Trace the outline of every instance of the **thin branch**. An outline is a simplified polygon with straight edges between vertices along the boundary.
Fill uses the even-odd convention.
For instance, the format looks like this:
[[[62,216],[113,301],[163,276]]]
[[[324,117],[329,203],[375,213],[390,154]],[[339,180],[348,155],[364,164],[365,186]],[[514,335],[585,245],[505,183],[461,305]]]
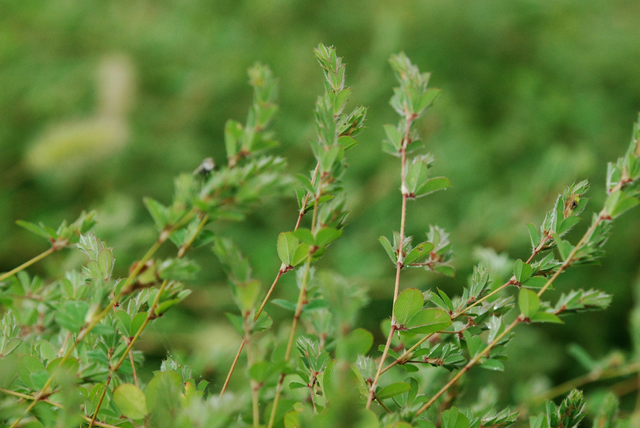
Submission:
[[[366,408],[369,409],[374,398],[376,387],[383,368],[384,364],[395,329],[396,320],[394,307],[399,294],[400,280],[400,274],[404,264],[404,240],[406,217],[406,211],[408,192],[406,185],[406,150],[409,143],[409,138],[411,125],[415,117],[411,114],[407,114],[401,149],[401,187],[402,199],[401,222],[400,233],[397,252],[396,273],[394,288],[394,295],[392,311],[391,328],[389,336],[378,367],[376,375],[372,382],[368,397]]]
[[[238,350],[234,359],[223,386],[219,396],[222,397],[230,381],[231,376],[236,366],[242,351],[245,345],[244,337],[243,339]]]
[[[61,248],[52,246],[52,247],[19,266],[10,271],[0,275],[0,282],[8,278],[21,271],[44,258],[48,256],[56,251]]]
[[[306,302],[307,292],[307,285],[310,270],[314,247],[311,247],[306,261],[300,286],[300,290],[291,329],[284,360],[285,362],[289,361],[294,340],[298,321],[301,315],[303,307]],[[280,397],[285,376],[284,372],[280,375],[268,425],[268,428],[272,428],[275,420],[276,412]],[[318,195],[314,196],[315,201],[312,219],[311,232],[315,234],[317,226],[318,208],[318,204],[321,192],[319,188]]]

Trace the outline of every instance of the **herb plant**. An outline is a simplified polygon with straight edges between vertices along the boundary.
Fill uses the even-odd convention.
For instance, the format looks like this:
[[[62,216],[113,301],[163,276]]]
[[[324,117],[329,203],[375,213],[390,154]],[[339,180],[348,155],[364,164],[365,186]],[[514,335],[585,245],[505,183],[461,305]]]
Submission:
[[[258,63],[248,71],[255,96],[245,124],[229,120],[225,128],[226,161],[219,166],[209,157],[192,172],[177,176],[173,200],[168,206],[148,197],[144,201],[157,230],[157,239],[124,278],[114,278],[114,250],[92,233],[95,213],[84,213],[73,223],[54,228],[18,220],[18,225],[48,240],[51,248],[0,277],[3,334],[0,344],[0,420],[9,427],[212,427],[235,426],[297,427],[318,426],[480,428],[518,426],[541,428],[578,426],[585,416],[585,401],[581,391],[560,385],[560,393],[569,395],[558,405],[546,400],[544,413],[527,415],[527,402],[520,411],[497,407],[495,399],[479,400],[472,407],[459,403],[468,370],[508,371],[508,345],[522,323],[561,323],[566,315],[606,308],[613,297],[592,288],[563,290],[559,297],[548,298],[557,278],[571,267],[599,262],[614,221],[640,202],[640,127],[637,123],[626,155],[607,167],[605,206],[592,216],[591,224],[574,245],[567,237],[587,205],[588,181],[568,185],[539,225],[528,225],[532,251],[515,262],[504,280],[486,264],[478,264],[460,296],[451,296],[439,289],[402,288],[403,271],[413,268],[454,277],[454,259],[448,232],[431,225],[422,239],[407,235],[407,212],[415,200],[452,186],[446,177],[432,177],[433,155],[423,152],[416,124],[439,96],[439,90],[429,87],[429,74],[421,73],[402,52],[389,60],[399,83],[390,102],[400,117],[397,125],[385,125],[384,151],[399,159],[399,232],[378,238],[395,271],[395,283],[388,288],[394,302],[381,326],[387,340],[373,352],[374,333],[358,327],[358,315],[368,302],[366,291],[318,263],[347,226],[348,200],[343,184],[349,150],[356,146],[368,110],[363,107],[347,108],[352,89],[346,86],[346,66],[333,48],[320,45],[314,53],[323,72],[325,91],[315,102],[315,138],[309,143],[317,164],[308,174],[289,175],[284,159],[265,153],[277,145],[269,127],[277,112],[277,82],[269,68]],[[168,357],[147,383],[138,377],[145,356],[134,347],[147,327],[190,294],[187,284],[202,268],[188,257],[198,247],[210,247],[224,269],[238,311],[226,315],[242,339],[224,383],[214,389],[177,361]],[[220,220],[240,221],[265,198],[285,196],[295,192],[299,210],[290,230],[281,232],[273,246],[280,259],[270,288],[265,291],[232,237],[213,233],[209,225]],[[86,255],[86,264],[60,278],[31,277],[25,269],[53,252],[76,248]],[[628,422],[617,420],[618,400],[609,395],[595,418],[598,427],[622,426]],[[276,299],[271,297],[283,276],[295,277],[298,293]],[[275,326],[267,311],[269,303],[289,311],[290,323]],[[169,240],[176,248],[173,256],[162,260],[156,252]],[[244,379],[244,391],[228,387],[233,376]],[[246,359],[247,370],[237,370],[240,359]]]

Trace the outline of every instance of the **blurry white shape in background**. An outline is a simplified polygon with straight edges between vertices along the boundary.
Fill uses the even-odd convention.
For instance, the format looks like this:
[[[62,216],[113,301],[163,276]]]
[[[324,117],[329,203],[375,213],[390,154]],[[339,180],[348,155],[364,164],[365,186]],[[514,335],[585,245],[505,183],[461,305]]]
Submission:
[[[111,55],[103,58],[98,69],[97,78],[98,104],[95,115],[86,118],[53,125],[43,132],[26,150],[25,163],[27,169],[37,176],[43,176],[54,181],[58,184],[70,184],[90,171],[95,171],[99,164],[121,150],[125,145],[129,137],[129,132],[126,116],[132,105],[134,96],[134,70],[130,59],[123,55]]]

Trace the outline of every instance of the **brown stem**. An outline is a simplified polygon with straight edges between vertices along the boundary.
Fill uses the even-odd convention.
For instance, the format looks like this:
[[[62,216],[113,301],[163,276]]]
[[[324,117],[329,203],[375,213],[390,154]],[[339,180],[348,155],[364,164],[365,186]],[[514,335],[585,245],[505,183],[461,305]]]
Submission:
[[[229,371],[219,396],[222,397],[229,383],[232,374],[236,366],[242,351],[245,345],[245,342],[244,337],[243,339],[234,359],[234,360]]]

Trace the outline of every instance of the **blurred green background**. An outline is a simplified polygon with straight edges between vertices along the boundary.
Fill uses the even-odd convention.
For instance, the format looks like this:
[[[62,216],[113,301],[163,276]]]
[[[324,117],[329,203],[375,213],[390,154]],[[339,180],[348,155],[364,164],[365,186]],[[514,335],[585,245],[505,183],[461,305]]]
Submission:
[[[440,99],[419,126],[427,147],[436,157],[435,174],[449,177],[454,188],[409,204],[408,233],[418,237],[436,223],[451,231],[458,273],[454,281],[416,270],[404,275],[403,287],[439,287],[458,295],[478,260],[477,248],[486,247],[526,260],[530,248],[525,223],[539,224],[563,186],[588,177],[593,183],[589,213],[603,205],[606,164],[625,152],[640,106],[640,3],[629,0],[521,0],[499,1],[382,0],[320,1],[293,0],[201,1],[0,0],[0,271],[7,271],[47,248],[45,243],[15,225],[17,218],[57,226],[63,219],[74,220],[83,208],[99,210],[97,235],[114,247],[120,276],[142,255],[157,236],[141,200],[144,195],[169,203],[176,174],[192,170],[207,156],[224,159],[223,128],[228,118],[244,121],[251,97],[246,70],[256,60],[270,65],[281,83],[280,112],[275,127],[281,146],[274,152],[288,158],[292,175],[314,167],[308,141],[314,137],[313,112],[315,99],[322,91],[322,74],[312,54],[319,42],[335,46],[346,62],[353,103],[369,106],[367,126],[359,146],[349,152],[350,167],[345,178],[352,210],[344,236],[322,259],[318,266],[333,269],[370,290],[371,301],[360,322],[382,341],[378,323],[390,314],[394,270],[376,239],[399,228],[400,205],[398,160],[381,153],[382,125],[398,121],[388,102],[395,82],[388,65],[389,56],[402,50],[424,71],[432,71],[431,85],[443,89]],[[628,323],[640,257],[640,214],[635,209],[617,222],[601,267],[573,269],[561,277],[557,288],[598,288],[616,295],[609,311],[568,318],[566,325],[523,327],[511,347],[506,373],[474,374],[479,383],[490,379],[501,387],[501,401],[517,401],[519,386],[542,374],[555,384],[585,372],[566,353],[567,343],[576,342],[600,359],[616,348],[631,351]],[[239,339],[222,313],[234,307],[217,259],[203,248],[195,256],[203,267],[191,298],[156,324],[140,341],[153,369],[168,352],[189,362],[218,389]],[[270,284],[280,264],[274,246],[279,232],[293,229],[297,213],[294,199],[267,202],[243,224],[217,224],[214,230],[235,240],[252,262],[257,277]],[[85,260],[79,251],[56,254],[30,271],[56,279]],[[277,308],[267,308],[274,317],[287,320],[290,315]],[[296,287],[288,277],[277,297]]]

